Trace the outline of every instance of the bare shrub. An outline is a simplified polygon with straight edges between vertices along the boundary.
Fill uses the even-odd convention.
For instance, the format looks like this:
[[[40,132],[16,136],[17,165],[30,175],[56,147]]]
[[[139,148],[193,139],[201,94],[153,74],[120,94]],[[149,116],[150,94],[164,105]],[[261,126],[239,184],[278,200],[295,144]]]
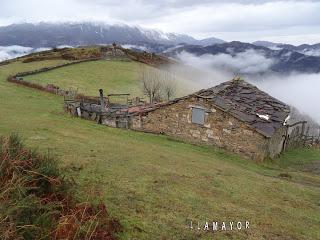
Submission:
[[[166,72],[162,74],[164,74],[164,77],[162,89],[163,94],[168,102],[170,100],[175,96],[176,90],[176,83],[175,76],[172,74],[168,72]]]
[[[159,102],[164,100],[169,100],[175,95],[176,89],[175,79],[174,75],[168,72],[163,70],[163,71],[155,68],[149,67],[142,65],[140,69],[140,77],[142,88],[143,93],[147,96],[148,96],[149,100],[150,103]]]
[[[140,77],[142,84],[142,89],[144,94],[149,97],[149,102],[152,103],[154,102],[155,98],[160,96],[161,94],[161,87],[162,83],[161,82],[160,71],[156,69],[152,69],[151,67],[141,66]]]

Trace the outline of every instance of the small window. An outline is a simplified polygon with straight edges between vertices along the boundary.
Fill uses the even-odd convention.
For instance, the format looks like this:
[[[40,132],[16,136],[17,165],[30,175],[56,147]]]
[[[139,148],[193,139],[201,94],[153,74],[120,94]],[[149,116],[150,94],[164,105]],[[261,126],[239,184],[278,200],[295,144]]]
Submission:
[[[204,125],[205,115],[205,110],[200,108],[193,107],[192,110],[192,123],[194,123]]]

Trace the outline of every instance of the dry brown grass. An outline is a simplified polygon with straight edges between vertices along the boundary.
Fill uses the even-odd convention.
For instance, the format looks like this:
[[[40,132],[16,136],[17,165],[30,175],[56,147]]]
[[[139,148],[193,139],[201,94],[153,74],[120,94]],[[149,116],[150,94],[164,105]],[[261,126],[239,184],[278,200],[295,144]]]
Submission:
[[[80,203],[74,196],[75,195],[71,186],[75,183],[63,177],[54,159],[37,153],[28,149],[24,148],[19,137],[15,135],[0,139],[0,235],[4,240],[15,239],[99,239],[104,240],[115,239],[114,232],[120,230],[118,222],[109,218],[105,205],[101,203],[96,205],[89,202]]]
[[[50,60],[60,59],[69,60],[79,60],[95,58],[100,58],[101,56],[101,52],[99,47],[80,47],[78,48],[71,48],[55,49],[47,51],[36,53],[31,54],[23,58],[23,63],[28,63],[37,61]]]

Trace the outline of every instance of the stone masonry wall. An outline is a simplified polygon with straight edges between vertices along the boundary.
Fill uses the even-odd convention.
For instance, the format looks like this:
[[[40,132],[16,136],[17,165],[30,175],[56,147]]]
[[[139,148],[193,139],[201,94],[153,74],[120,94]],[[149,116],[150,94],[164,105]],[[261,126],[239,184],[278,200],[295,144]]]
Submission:
[[[215,145],[236,153],[244,157],[260,161],[267,157],[269,140],[264,136],[249,128],[246,124],[226,113],[214,107],[210,103],[205,100],[200,98],[193,97],[185,100],[181,100],[177,103],[162,107],[156,110],[149,112],[145,115],[140,115],[132,117],[131,122],[131,128],[133,129],[158,133],[164,133],[189,142],[198,143],[204,143],[210,145]],[[192,106],[197,107],[201,107],[206,109],[205,118],[205,124],[203,125],[196,124],[191,122]]]
[[[278,129],[274,135],[269,139],[269,145],[268,150],[269,150],[268,154],[270,158],[274,158],[276,157],[282,152],[283,148],[283,144],[285,139],[286,132],[286,128],[284,125],[282,128]]]

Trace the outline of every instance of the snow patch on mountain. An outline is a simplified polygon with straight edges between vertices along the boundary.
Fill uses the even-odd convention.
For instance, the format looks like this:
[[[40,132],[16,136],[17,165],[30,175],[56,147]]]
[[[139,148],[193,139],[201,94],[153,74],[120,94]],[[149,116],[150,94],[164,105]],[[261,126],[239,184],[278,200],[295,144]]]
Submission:
[[[300,52],[300,53],[310,56],[320,56],[320,49],[305,49],[301,51]]]

